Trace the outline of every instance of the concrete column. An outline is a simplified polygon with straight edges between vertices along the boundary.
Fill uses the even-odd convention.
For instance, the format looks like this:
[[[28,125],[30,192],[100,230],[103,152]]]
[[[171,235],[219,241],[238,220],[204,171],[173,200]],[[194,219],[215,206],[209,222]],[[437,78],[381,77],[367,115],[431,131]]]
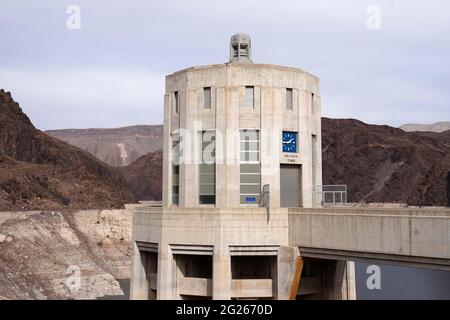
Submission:
[[[231,258],[229,252],[228,245],[223,244],[219,244],[214,250],[213,263],[213,277],[212,281],[213,299],[216,300],[231,300],[231,283],[232,279],[231,272]]]
[[[184,103],[182,106],[184,113],[181,113],[181,127],[186,129],[190,134],[190,141],[186,141],[185,148],[189,155],[186,163],[182,166],[184,170],[183,174],[183,178],[180,182],[180,191],[183,195],[180,204],[181,207],[196,207],[198,202],[197,200],[198,196],[198,188],[191,188],[198,185],[198,165],[196,161],[198,154],[198,150],[194,147],[197,145],[199,137],[199,130],[202,130],[197,121],[197,93],[195,89],[188,89],[185,94]]]
[[[298,137],[299,143],[298,147],[301,159],[302,169],[302,201],[303,207],[310,208],[312,207],[312,164],[311,130],[311,122],[312,124],[310,109],[311,100],[310,97],[310,92],[302,89],[299,93],[299,133]]]
[[[349,263],[346,261],[324,261],[323,276],[322,274],[323,284],[323,293],[322,298],[328,300],[339,300],[356,299],[355,278],[354,263]]]
[[[195,90],[188,90],[179,93],[180,97],[180,129],[186,130],[186,135],[183,139],[182,146],[183,148],[184,160],[180,165],[180,207],[196,207],[197,201],[197,190],[192,188],[193,185],[197,185],[197,164],[195,164],[195,144],[198,138],[198,131],[197,122],[194,120],[197,118],[196,95]]]
[[[144,264],[146,261],[142,259],[140,252],[135,242],[133,240],[133,248],[132,271],[132,276],[130,282],[130,300],[147,300],[148,298],[149,284],[146,276],[146,272]]]
[[[280,155],[281,145],[280,141],[282,129],[282,105],[283,107],[281,89],[267,88],[263,87],[261,90],[261,141],[260,145],[261,157],[261,187],[266,184],[270,184],[270,207],[276,208],[280,208]]]
[[[356,293],[355,272],[355,262],[350,261],[346,261],[346,268],[345,277],[343,280],[344,282],[342,288],[342,299],[351,300],[356,300]]]
[[[225,93],[225,89],[222,87],[218,87],[216,91],[216,128],[217,132],[216,143],[216,205],[217,208],[222,208],[226,207],[227,197],[227,187],[226,158],[225,145],[226,147],[226,132],[225,109],[226,100]]]
[[[174,270],[173,275],[173,290],[174,288],[173,295],[173,300],[182,300],[181,296],[177,293],[178,283],[184,278],[183,274],[185,273],[186,267],[186,258],[184,258],[179,259],[173,259],[173,266]]]
[[[172,192],[171,191],[172,181],[170,175],[170,165],[172,160],[171,153],[171,140],[170,136],[171,130],[171,124],[170,117],[171,119],[170,105],[170,101],[169,94],[164,95],[164,125],[163,132],[164,130],[163,149],[163,173],[162,204],[163,207],[167,207],[172,202],[170,201]]]
[[[281,246],[278,251],[277,262],[278,267],[277,276],[277,294],[276,299],[281,300],[289,300],[292,284],[294,280],[296,271],[296,262],[299,255],[299,251],[297,247],[293,247]]]
[[[225,140],[226,160],[226,203],[225,207],[232,208],[240,207],[240,165],[239,161],[240,157],[239,150],[239,123],[240,103],[239,105],[240,97],[240,87],[227,87],[225,90],[225,102],[226,100],[225,111],[226,141]],[[227,77],[231,77],[230,73]]]
[[[170,247],[167,243],[161,243],[159,250],[158,261],[157,286],[157,300],[171,300],[176,299],[176,295],[175,268],[173,257]]]

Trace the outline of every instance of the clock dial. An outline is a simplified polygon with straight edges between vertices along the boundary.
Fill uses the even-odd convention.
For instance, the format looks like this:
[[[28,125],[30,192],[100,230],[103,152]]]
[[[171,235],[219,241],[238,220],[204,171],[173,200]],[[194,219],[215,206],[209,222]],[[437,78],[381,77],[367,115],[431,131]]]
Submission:
[[[282,136],[282,142],[283,152],[288,153],[296,153],[297,151],[297,132],[291,132],[283,131]]]

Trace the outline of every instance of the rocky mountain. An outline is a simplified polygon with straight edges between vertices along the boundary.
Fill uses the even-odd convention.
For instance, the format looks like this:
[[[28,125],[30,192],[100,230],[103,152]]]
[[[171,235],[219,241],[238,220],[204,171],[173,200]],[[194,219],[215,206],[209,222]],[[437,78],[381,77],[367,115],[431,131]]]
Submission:
[[[121,171],[129,183],[133,186],[133,190],[140,200],[161,200],[162,194],[162,150],[158,150],[144,155],[128,166],[120,168]]]
[[[400,126],[400,130],[401,129],[408,132],[419,131],[440,132],[450,130],[450,121],[448,122],[440,122],[432,124],[405,124]]]
[[[323,172],[324,184],[348,184],[348,197],[350,202],[366,202],[403,203],[420,206],[450,206],[450,146],[448,142],[448,132],[440,134],[425,134],[409,133],[399,129],[387,126],[369,125],[354,119],[334,119],[322,118]]]
[[[388,126],[370,125],[357,120],[349,119],[333,119],[323,118],[322,122],[323,144],[323,174],[324,184],[346,184],[348,188],[348,202],[404,203],[420,206],[450,206],[450,131],[439,133],[408,133],[402,130]],[[161,155],[153,153],[142,157],[135,163],[125,169],[127,177],[139,194],[141,199],[160,199],[161,179]]]
[[[136,198],[127,182],[119,172],[88,153],[57,139],[51,137],[35,128],[28,117],[23,113],[18,103],[13,100],[10,93],[0,89],[0,211],[65,208],[115,208],[122,207],[124,203],[136,202]]]
[[[108,129],[71,129],[46,131],[47,134],[73,145],[90,153],[99,159],[112,166],[116,167],[129,165],[143,155],[162,149],[162,143],[163,131],[161,125],[140,125],[120,128]]]
[[[17,300],[92,299],[105,296],[124,295],[119,282],[130,277],[132,246],[131,238],[132,220],[132,206],[125,209],[68,211],[26,211],[1,212],[0,217],[0,299]],[[79,282],[75,278],[76,273],[80,275]]]
[[[36,129],[9,94],[1,91],[0,122],[0,208],[14,209],[66,207],[82,208],[101,207],[117,207],[125,203],[140,200],[161,200],[162,154],[160,150],[162,143],[162,126],[138,126],[115,129],[63,130],[50,133],[76,143],[83,142],[86,149],[92,147],[91,152],[116,165],[126,164],[131,159],[137,159],[128,165],[115,169],[96,159],[90,154],[51,137]],[[387,126],[371,125],[352,119],[322,119],[323,143],[323,184],[347,184],[349,202],[407,203],[411,205],[450,206],[450,131],[439,132],[409,132]],[[123,143],[126,155],[120,156],[120,148],[116,146]]]
[[[422,132],[418,132],[420,131],[414,132],[417,134],[422,136],[426,136],[431,137],[437,139],[450,146],[450,130],[446,130],[448,131],[438,132],[426,132],[428,131]]]

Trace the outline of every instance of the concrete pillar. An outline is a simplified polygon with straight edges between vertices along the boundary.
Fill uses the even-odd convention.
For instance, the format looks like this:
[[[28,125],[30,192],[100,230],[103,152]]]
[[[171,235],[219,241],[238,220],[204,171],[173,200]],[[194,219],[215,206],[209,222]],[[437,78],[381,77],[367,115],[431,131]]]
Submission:
[[[277,263],[278,267],[277,278],[277,294],[276,299],[281,300],[288,300],[290,297],[291,288],[295,277],[296,269],[296,263],[299,256],[299,251],[297,247],[293,247],[281,246],[278,251]]]
[[[240,109],[239,98],[240,92],[239,87],[227,87],[225,90],[225,99],[226,103],[225,108],[225,124],[226,130],[225,134],[226,138],[225,144],[226,156],[226,177],[225,184],[226,200],[225,207],[232,208],[240,207],[240,165],[239,161],[240,157],[239,148],[239,131],[240,127],[239,122],[239,115]],[[231,77],[230,73],[227,77]]]
[[[176,290],[175,273],[175,265],[172,253],[170,247],[167,243],[162,243],[159,249],[158,262],[157,285],[157,300],[173,300],[177,298]]]
[[[171,131],[171,124],[170,117],[171,119],[170,102],[170,97],[168,93],[164,97],[164,125],[163,132],[164,130],[163,149],[163,174],[162,203],[163,207],[168,207],[171,202],[171,194],[172,182],[170,174],[170,169],[172,160],[171,153],[171,137],[170,139]]]
[[[198,186],[198,164],[195,163],[198,150],[194,149],[199,138],[199,130],[201,130],[196,121],[197,117],[197,109],[196,102],[197,94],[195,89],[188,89],[183,95],[182,103],[180,106],[181,110],[180,115],[180,127],[187,130],[189,137],[185,137],[186,141],[183,145],[186,158],[184,163],[180,165],[180,207],[197,207],[198,189],[191,186]]]
[[[346,264],[346,268],[345,277],[343,280],[344,282],[342,288],[342,299],[351,300],[356,300],[356,291],[355,270],[355,262],[351,261],[347,261]]]
[[[173,265],[174,269],[173,276],[173,300],[182,300],[181,296],[177,293],[178,283],[184,278],[184,274],[186,270],[186,257],[179,257],[179,259],[173,259]]]
[[[132,276],[130,280],[130,300],[147,300],[148,298],[149,284],[146,275],[145,265],[146,261],[142,259],[140,252],[135,242],[133,240],[133,248],[132,271]]]
[[[226,207],[227,201],[227,175],[225,162],[226,160],[226,154],[225,150],[226,142],[226,132],[225,109],[225,104],[226,96],[225,89],[222,87],[216,89],[216,128],[217,132],[216,143],[216,207],[221,208]]]
[[[213,264],[213,277],[212,281],[213,299],[216,300],[231,300],[231,283],[232,279],[231,270],[231,258],[229,252],[228,245],[221,244],[214,249]]]
[[[280,140],[282,129],[282,96],[280,88],[261,88],[261,141],[260,145],[261,157],[261,187],[266,184],[270,184],[270,207],[276,208],[280,207],[280,156],[281,144]]]
[[[323,293],[322,298],[326,300],[352,300],[356,299],[355,274],[354,263],[345,261],[326,261],[324,264],[322,279],[323,279]]]

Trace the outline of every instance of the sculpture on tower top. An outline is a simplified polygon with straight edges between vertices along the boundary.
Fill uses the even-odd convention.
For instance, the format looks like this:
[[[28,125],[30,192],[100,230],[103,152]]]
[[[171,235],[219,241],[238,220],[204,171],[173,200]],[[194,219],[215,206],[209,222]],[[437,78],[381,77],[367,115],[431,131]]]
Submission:
[[[252,63],[251,56],[252,51],[251,48],[251,39],[248,35],[241,33],[231,36],[230,45],[230,63]]]

